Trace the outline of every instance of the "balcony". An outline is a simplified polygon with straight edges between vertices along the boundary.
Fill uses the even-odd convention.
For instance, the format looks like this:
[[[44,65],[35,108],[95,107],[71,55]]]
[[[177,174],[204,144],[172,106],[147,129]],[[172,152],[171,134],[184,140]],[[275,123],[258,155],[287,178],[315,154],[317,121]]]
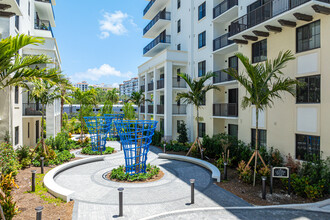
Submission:
[[[55,27],[55,14],[53,8],[54,0],[35,0],[35,9],[36,11],[40,17],[39,18],[43,20],[49,20],[52,27]]]
[[[145,92],[145,85],[141,85],[140,87],[140,91]]]
[[[0,15],[2,17],[11,17],[16,15],[18,16],[22,16],[22,11],[20,9],[19,5],[20,5],[19,1],[15,0],[2,0],[0,4],[1,8]]]
[[[237,45],[235,45],[233,41],[228,39],[229,35],[229,33],[227,33],[217,38],[213,41],[213,52],[217,54],[226,54],[232,52],[233,52],[238,49]]]
[[[148,113],[152,114],[153,112],[153,107],[155,106],[151,105],[148,105]]]
[[[163,89],[164,87],[164,79],[160,79],[162,80],[158,80],[157,83],[157,89]]]
[[[35,23],[34,28],[36,30],[48,31],[50,32],[52,37],[54,38],[54,36],[51,25],[50,26],[50,21],[46,20],[35,19]],[[40,34],[40,36],[43,36],[48,33],[44,33],[46,34]]]
[[[243,37],[243,35],[247,36],[254,35],[266,37],[269,35],[268,31],[277,32],[281,32],[282,28],[279,26],[295,27],[296,24],[295,20],[302,20],[307,21],[306,19],[310,20],[311,16],[312,16],[318,13],[328,14],[330,9],[324,7],[329,7],[330,0],[271,0],[252,11],[237,19],[232,22],[229,28],[230,32],[230,39],[233,39],[234,35],[236,39]],[[321,11],[314,7],[316,6],[315,3],[323,9]],[[265,33],[261,36],[260,33]],[[328,12],[322,11],[324,10]]]
[[[181,105],[173,104],[172,113],[174,115],[185,115],[187,111],[186,110],[187,106],[185,105]]]
[[[236,103],[224,103],[220,104],[213,104],[213,116],[215,117],[234,118],[232,117],[237,118],[238,116],[238,104]]]
[[[23,103],[23,112],[22,110],[23,116],[42,116],[41,109],[42,111],[42,106],[41,104],[31,103]]]
[[[213,78],[213,84],[217,84],[231,82],[235,80],[232,76],[228,75],[227,73],[222,70],[219,70],[214,72],[216,76],[214,77]]]
[[[154,38],[163,30],[165,26],[169,24],[171,19],[171,13],[169,12],[165,12],[161,11],[156,15],[144,29],[143,32],[143,36],[146,38]]]
[[[214,22],[219,22],[224,23],[229,22],[234,19],[238,16],[238,0],[224,0],[224,1],[217,5],[213,10],[213,14]]]
[[[143,106],[140,106],[140,113],[145,113],[145,106],[141,105]]]
[[[143,53],[145,57],[152,57],[154,56],[163,50],[170,46],[171,41],[171,37],[170,35],[162,36],[162,34],[157,37],[143,49]]]
[[[166,4],[169,1],[167,0],[150,0],[150,1],[146,7],[143,11],[143,18],[146,19],[150,20],[153,19],[158,12],[163,9]]]
[[[164,114],[164,105],[157,105],[157,114]]]
[[[149,83],[148,84],[148,91],[153,91],[154,87],[154,86],[153,82]]]
[[[182,79],[177,77],[173,77],[173,79],[172,84],[173,88],[187,88],[187,86],[186,82]]]

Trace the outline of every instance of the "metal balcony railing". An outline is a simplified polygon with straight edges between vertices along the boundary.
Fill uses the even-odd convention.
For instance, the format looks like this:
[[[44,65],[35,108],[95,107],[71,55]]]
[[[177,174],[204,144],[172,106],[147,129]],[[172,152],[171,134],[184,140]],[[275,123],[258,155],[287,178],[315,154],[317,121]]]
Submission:
[[[213,18],[215,18],[227,11],[231,8],[235,6],[236,5],[238,5],[238,0],[225,0],[219,4],[215,7],[214,6],[213,13]]]
[[[187,86],[186,82],[182,79],[181,78],[173,77],[173,79],[172,84],[173,88],[186,88]]]
[[[145,106],[140,106],[140,113],[145,113]]]
[[[152,91],[154,88],[154,83],[152,82],[150,83],[148,83],[148,91]]]
[[[243,31],[255,26],[268,20],[292,9],[311,1],[312,0],[271,0],[266,3],[252,11],[237,19],[232,22],[229,28],[230,32],[229,31],[231,37]],[[330,3],[330,0],[316,0],[319,1],[327,3]]]
[[[164,36],[160,35],[157,37],[143,49],[143,54],[145,54],[151,50],[153,48],[160,43],[166,43],[170,44],[171,42],[171,36],[169,35]]]
[[[233,41],[228,39],[229,35],[229,33],[227,33],[217,38],[213,41],[213,51],[215,51],[222,48],[232,44],[234,43]]]
[[[148,113],[153,113],[153,110],[154,106],[152,105],[148,105]]]
[[[157,114],[164,114],[164,105],[157,105]]]
[[[169,12],[164,12],[162,11],[158,13],[149,23],[144,29],[143,31],[143,35],[147,33],[160,19],[165,20],[171,20],[171,13]]]
[[[236,80],[231,76],[227,74],[227,73],[222,70],[217,71],[213,72],[215,73],[215,76],[213,78],[213,82],[214,84],[219,83],[221,83]]]
[[[181,115],[182,113],[182,115],[186,114],[187,111],[186,110],[187,106],[185,105],[179,104],[181,105],[174,104],[173,103],[172,114],[177,115]]]
[[[236,103],[224,103],[222,104],[213,104],[213,116],[230,117],[238,117],[238,104]]]
[[[162,80],[158,80],[157,83],[157,89],[161,89],[164,88],[164,79],[160,79]]]
[[[41,104],[31,103],[23,103],[23,116],[42,116],[41,110],[42,112],[42,106]]]
[[[154,3],[156,0],[151,0],[146,7],[143,12],[143,17],[145,15]]]

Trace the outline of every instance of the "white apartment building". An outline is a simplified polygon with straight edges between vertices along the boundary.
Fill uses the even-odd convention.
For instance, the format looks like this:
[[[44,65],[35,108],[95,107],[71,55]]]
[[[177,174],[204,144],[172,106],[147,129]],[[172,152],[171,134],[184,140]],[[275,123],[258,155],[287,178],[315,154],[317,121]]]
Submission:
[[[74,86],[84,92],[88,90],[89,90],[89,84],[85,81],[84,81],[74,84]]]
[[[125,81],[121,84],[120,83],[119,88],[120,96],[125,96],[130,97],[133,92],[137,92],[139,91],[138,82],[138,77],[134,77],[129,80]]]
[[[40,68],[49,68],[60,67],[61,62],[57,44],[52,31],[52,27],[55,27],[55,17],[52,5],[56,5],[55,0],[3,0],[0,4],[5,10],[0,10],[0,33],[2,38],[23,34],[39,37],[43,37],[46,43],[37,46],[33,45],[23,48],[20,54],[25,55],[36,55],[43,54],[47,55],[52,59],[53,63],[45,66],[40,66]],[[22,145],[34,146],[40,136],[41,126],[40,105],[28,99],[28,93],[17,87],[14,88],[10,87],[5,90],[0,92],[4,94],[0,97],[0,101],[5,104],[0,106],[0,113],[1,117],[0,126],[2,128],[1,138],[4,134],[8,129],[14,147]],[[60,130],[60,103],[58,99],[54,104],[47,106],[46,113],[46,123],[47,137],[56,135]]]
[[[326,51],[330,49],[328,39],[330,28],[330,0],[170,0],[151,0],[143,11],[143,18],[149,20],[143,31],[143,37],[152,39],[150,43],[143,50],[143,55],[151,59],[138,67],[139,86],[153,102],[141,107],[140,116],[146,119],[154,119],[160,121],[159,129],[163,131],[166,139],[177,139],[177,125],[182,120],[186,121],[191,141],[195,138],[197,129],[195,118],[196,113],[192,106],[184,106],[180,103],[175,103],[176,93],[186,90],[186,86],[178,76],[177,72],[187,73],[195,79],[209,71],[215,72],[216,76],[209,82],[219,87],[221,91],[211,91],[206,96],[205,105],[201,112],[202,121],[198,126],[201,137],[205,134],[212,136],[219,133],[227,133],[236,136],[247,143],[254,142],[255,134],[255,111],[253,107],[243,110],[240,106],[242,98],[247,93],[237,82],[222,71],[230,67],[242,72],[244,68],[235,56],[238,51],[249,57],[253,63],[262,62],[266,59],[274,59],[280,51],[291,50],[295,55],[297,59],[291,62],[283,71],[285,75],[306,82],[308,86],[307,90],[299,87],[297,99],[285,93],[282,101],[277,99],[274,108],[270,108],[260,114],[259,124],[261,128],[259,137],[262,145],[278,148],[284,155],[289,153],[298,159],[303,159],[304,154],[324,152],[324,156],[330,156],[329,139],[326,133],[329,129],[327,109],[329,101],[326,95],[328,91],[326,84],[327,77],[326,73],[329,68],[326,61],[329,56]]]

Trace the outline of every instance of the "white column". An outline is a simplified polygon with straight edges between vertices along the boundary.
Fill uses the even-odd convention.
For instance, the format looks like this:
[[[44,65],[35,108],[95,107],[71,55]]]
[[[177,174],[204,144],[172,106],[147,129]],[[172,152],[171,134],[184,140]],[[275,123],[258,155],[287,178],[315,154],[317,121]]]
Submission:
[[[153,109],[154,120],[156,120],[157,109],[157,105],[159,101],[159,99],[156,89],[157,91],[157,79],[156,81],[158,74],[159,76],[159,70],[154,67],[153,72],[153,81],[154,85],[153,96],[154,103],[152,104],[154,104]],[[157,127],[159,128],[159,122]]]
[[[145,97],[148,98],[148,82],[149,78],[148,73],[147,71],[145,74]],[[151,104],[147,102],[145,102],[145,119],[148,119],[147,115],[148,113],[148,104]]]
[[[165,79],[164,84],[164,99],[165,103],[164,110],[164,124],[165,122],[164,131],[164,137],[166,141],[172,140],[172,103],[173,105],[172,98],[172,75],[173,67],[172,62],[166,62],[164,68]]]

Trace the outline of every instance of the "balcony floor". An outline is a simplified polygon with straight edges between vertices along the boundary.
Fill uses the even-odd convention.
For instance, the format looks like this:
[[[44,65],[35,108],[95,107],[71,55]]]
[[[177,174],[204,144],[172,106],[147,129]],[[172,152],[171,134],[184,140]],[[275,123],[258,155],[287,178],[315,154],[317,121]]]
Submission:
[[[163,8],[166,4],[169,1],[167,0],[156,0],[143,17],[143,19],[145,19],[152,20],[159,11],[163,9]]]
[[[156,38],[159,34],[167,25],[171,23],[171,21],[169,20],[163,19],[159,19],[144,35],[143,37],[146,38],[152,38],[152,39]]]
[[[227,54],[238,51],[238,45],[234,43],[229,45],[228,45],[219,49],[215,51],[213,51],[213,54]]]
[[[142,56],[147,57],[152,57],[156,55],[160,52],[169,47],[170,45],[170,43],[159,43],[151,49],[146,53]]]
[[[238,17],[238,6],[236,5],[220,15],[213,19],[213,22],[220,23],[226,23],[231,21]]]

